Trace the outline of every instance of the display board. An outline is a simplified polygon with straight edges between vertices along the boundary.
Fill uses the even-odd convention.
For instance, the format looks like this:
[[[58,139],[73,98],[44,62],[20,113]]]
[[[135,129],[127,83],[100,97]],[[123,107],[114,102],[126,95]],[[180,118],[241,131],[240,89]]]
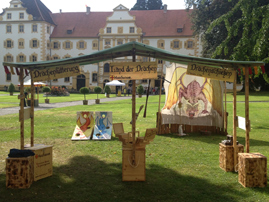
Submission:
[[[81,112],[77,112],[77,117],[76,126],[72,136],[71,140],[88,140],[90,139],[93,132],[94,126],[94,113],[92,112],[87,111],[83,111]]]
[[[166,81],[164,84],[166,96],[165,106],[163,108],[161,112],[162,114],[162,124],[182,124],[191,125],[214,126],[222,128],[223,126],[223,82],[203,77],[198,76],[186,75],[187,65],[176,64],[172,64],[170,67],[166,68]]]
[[[95,112],[95,123],[93,135],[93,140],[109,140],[111,139],[112,131],[112,122],[113,124],[112,117],[112,112],[105,112],[97,111],[99,112]]]

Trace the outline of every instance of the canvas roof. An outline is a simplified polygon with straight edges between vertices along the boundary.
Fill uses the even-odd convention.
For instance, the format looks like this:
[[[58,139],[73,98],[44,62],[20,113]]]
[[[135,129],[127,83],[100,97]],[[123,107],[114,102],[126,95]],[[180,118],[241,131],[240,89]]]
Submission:
[[[3,62],[4,66],[18,67],[27,69],[32,70],[37,69],[41,69],[57,67],[66,65],[75,64],[83,65],[92,64],[104,61],[111,60],[115,58],[135,55],[139,56],[155,58],[162,60],[183,64],[187,64],[191,62],[209,66],[218,67],[223,67],[237,69],[238,67],[242,67],[261,66],[265,63],[261,61],[238,61],[224,60],[204,58],[184,55],[174,53],[153,47],[151,46],[136,42],[130,42],[125,44],[117,46],[112,48],[99,51],[86,55],[79,56],[75,57],[56,60],[45,61],[37,62],[17,63],[7,62]]]

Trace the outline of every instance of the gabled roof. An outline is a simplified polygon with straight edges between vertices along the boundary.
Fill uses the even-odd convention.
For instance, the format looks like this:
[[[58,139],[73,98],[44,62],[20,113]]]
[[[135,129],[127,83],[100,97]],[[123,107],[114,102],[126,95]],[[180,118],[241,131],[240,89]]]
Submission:
[[[137,27],[142,28],[142,33],[143,31],[145,37],[169,37],[188,36],[192,36],[194,32],[190,29],[192,25],[189,16],[191,9],[188,13],[186,10],[168,10],[165,14],[163,10],[147,10],[133,11],[133,10],[129,13],[134,16],[136,20],[135,23]],[[113,12],[91,12],[88,14],[81,12],[76,12],[72,13],[62,13],[52,14],[52,17],[57,26],[54,30],[51,36],[53,38],[78,37],[97,37],[100,29],[105,27],[107,17],[111,16]],[[72,35],[65,34],[71,24],[75,29]],[[181,28],[184,26],[183,32],[179,33],[177,32],[177,28]]]
[[[39,0],[21,0],[23,8],[24,7],[28,9],[26,11],[29,15],[30,13],[33,17],[33,20],[38,21],[45,21],[51,24],[55,24],[51,16],[51,11]]]
[[[135,55],[139,56],[150,57],[172,62],[179,63],[183,64],[194,63],[202,64],[219,68],[224,67],[235,69],[241,66],[249,67],[254,66],[261,66],[265,63],[261,61],[237,61],[223,60],[203,58],[197,57],[178,54],[167,51],[149,46],[141,43],[135,42],[130,42],[125,44],[93,53],[88,55],[84,55],[76,57],[57,60],[36,62],[20,63],[3,62],[4,66],[18,67],[32,70],[37,69],[41,69],[57,67],[66,65],[75,64],[83,65],[92,64],[100,62],[114,59],[119,57],[132,56],[135,52]]]

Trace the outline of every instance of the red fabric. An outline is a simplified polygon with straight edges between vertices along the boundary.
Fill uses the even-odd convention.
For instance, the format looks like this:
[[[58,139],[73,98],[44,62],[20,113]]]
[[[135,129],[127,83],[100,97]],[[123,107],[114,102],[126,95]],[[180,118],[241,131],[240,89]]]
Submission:
[[[30,75],[29,74],[26,68],[25,71],[26,76]]]
[[[4,65],[5,72],[6,74],[10,74],[9,70],[6,65],[5,67]]]
[[[16,71],[17,75],[20,75],[20,72],[18,68],[16,68]]]
[[[238,68],[238,75],[241,75],[241,70],[242,69]]]
[[[263,66],[261,66],[262,73],[265,73],[265,67]]]
[[[250,66],[249,69],[249,75],[252,75],[252,70]]]

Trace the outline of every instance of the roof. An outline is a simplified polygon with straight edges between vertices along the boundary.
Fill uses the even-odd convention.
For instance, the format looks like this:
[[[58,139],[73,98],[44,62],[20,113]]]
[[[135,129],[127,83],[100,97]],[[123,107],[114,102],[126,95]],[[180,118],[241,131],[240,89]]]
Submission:
[[[265,63],[261,61],[236,61],[226,60],[212,59],[190,56],[178,54],[174,53],[136,42],[130,42],[128,43],[111,48],[100,51],[95,52],[91,54],[85,55],[69,58],[57,60],[45,61],[38,62],[18,63],[4,62],[3,65],[6,66],[25,68],[30,70],[50,68],[67,65],[74,64],[84,65],[91,64],[114,59],[120,57],[131,56],[134,54],[138,56],[150,57],[172,62],[184,64],[191,63],[189,62],[216,67],[224,67],[236,69],[241,66],[246,67],[257,66],[261,66]]]
[[[52,24],[55,24],[51,16],[51,12],[52,13],[40,0],[21,0],[22,2],[22,6],[26,8],[27,8],[26,11],[27,13],[32,15],[34,21],[45,21]]]
[[[135,16],[135,23],[137,27],[142,28],[142,31],[146,37],[157,37],[164,36],[168,37],[171,36],[175,37],[182,36],[192,36],[193,32],[191,29],[192,25],[190,20],[189,15],[192,11],[180,10],[168,10],[166,13],[162,10],[143,10],[135,11],[131,10],[133,11],[129,11],[131,15]],[[52,38],[79,37],[97,37],[100,29],[106,27],[106,19],[114,13],[112,12],[91,12],[87,15],[86,12],[76,12],[72,13],[61,13],[51,14],[53,20],[57,26],[55,28],[51,36]],[[74,31],[71,35],[67,34],[67,30],[71,27],[75,27]],[[179,33],[177,32],[177,28],[183,28],[183,32]]]

